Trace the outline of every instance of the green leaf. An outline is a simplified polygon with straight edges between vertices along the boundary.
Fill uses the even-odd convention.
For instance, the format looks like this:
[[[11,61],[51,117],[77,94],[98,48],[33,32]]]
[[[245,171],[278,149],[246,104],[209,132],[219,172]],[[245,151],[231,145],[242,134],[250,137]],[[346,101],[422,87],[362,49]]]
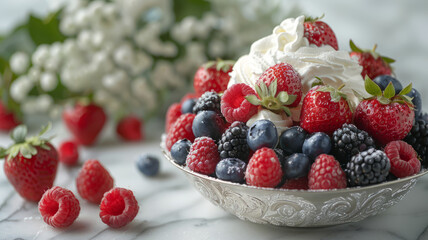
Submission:
[[[58,16],[60,11],[48,15],[45,19],[41,19],[30,14],[28,25],[28,30],[31,37],[34,43],[38,45],[45,44],[51,44],[55,42],[60,41],[61,42],[65,40],[65,36],[60,32],[59,27],[59,23]]]
[[[258,106],[261,105],[261,103],[260,99],[256,98],[258,97],[254,95],[249,95],[245,96],[245,99],[253,105],[254,105]]]
[[[312,88],[319,85],[324,85],[324,83],[322,79],[316,76],[314,77],[318,80],[316,80],[311,84],[311,88]]]
[[[412,102],[413,98],[406,95],[401,95],[401,97],[400,95],[401,99],[405,100],[403,101],[405,102],[412,105],[414,104]]]
[[[399,95],[406,95],[411,92],[412,88],[412,83],[410,83],[410,84],[405,87],[405,88],[400,91]]]
[[[354,94],[360,101],[364,99],[364,96],[360,93],[359,92],[354,90],[353,88],[352,90]]]
[[[385,98],[390,99],[395,96],[395,89],[391,81],[387,86],[384,91],[384,93],[383,93]]]
[[[21,143],[25,142],[26,137],[28,130],[27,132],[27,127],[24,125],[18,125],[11,133],[11,137],[15,142],[16,143]]]
[[[47,132],[52,128],[52,123],[50,122],[49,121],[47,125],[42,127],[41,131],[39,132],[38,136],[41,136]]]
[[[256,91],[259,97],[261,98],[264,96],[262,95],[263,93],[261,89],[260,86],[256,85],[255,88]]]
[[[380,97],[377,97],[377,99],[381,104],[386,105],[387,105],[391,103],[390,99],[386,98],[382,96],[378,96]]]
[[[22,28],[17,31],[15,31],[9,35],[4,39],[0,43],[0,57],[4,58],[5,59],[9,59],[12,55],[14,53],[18,51],[22,51],[30,54],[35,50],[36,46],[32,40],[29,33],[27,28]]]
[[[260,96],[269,96],[269,91],[266,84],[263,82],[260,83],[260,89],[261,87],[262,95]]]
[[[285,105],[289,105],[296,101],[297,97],[297,95],[289,95],[289,99],[288,100],[285,104]]]
[[[368,93],[374,96],[380,96],[382,95],[382,91],[380,87],[373,81],[367,76],[366,75],[365,82],[365,88],[367,92]]]
[[[193,0],[175,0],[173,1],[172,2],[176,21],[180,21],[186,17],[189,16],[194,16],[198,18],[201,18],[205,12],[207,12],[211,10],[211,4],[209,1]]]
[[[277,97],[280,102],[284,105],[289,101],[289,97],[290,97],[287,92],[283,91],[281,91],[278,95]]]
[[[355,45],[353,41],[350,39],[350,42],[349,42],[351,50],[354,52],[362,53],[363,51]]]
[[[392,63],[396,62],[395,61],[394,59],[387,57],[383,56],[381,57],[383,61],[389,64]]]
[[[277,79],[274,80],[274,81],[270,83],[269,88],[270,95],[273,97],[275,97],[277,92]]]
[[[333,102],[338,102],[342,99],[341,98],[340,94],[336,91],[332,91],[330,94],[331,100]]]
[[[7,154],[7,149],[1,148],[0,146],[0,158],[4,158]]]

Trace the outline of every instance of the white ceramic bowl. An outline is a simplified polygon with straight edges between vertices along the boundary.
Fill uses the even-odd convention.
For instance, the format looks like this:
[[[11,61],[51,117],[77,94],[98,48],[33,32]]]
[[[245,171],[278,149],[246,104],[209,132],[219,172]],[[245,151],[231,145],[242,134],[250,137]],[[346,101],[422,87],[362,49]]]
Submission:
[[[312,227],[333,225],[361,221],[367,217],[375,215],[398,203],[416,183],[418,178],[424,175],[427,171],[408,177],[375,185],[334,190],[291,190],[255,187],[221,180],[205,175],[197,173],[175,163],[162,140],[161,147],[165,158],[186,175],[197,190],[209,201],[241,219],[262,224],[270,224],[279,226]]]

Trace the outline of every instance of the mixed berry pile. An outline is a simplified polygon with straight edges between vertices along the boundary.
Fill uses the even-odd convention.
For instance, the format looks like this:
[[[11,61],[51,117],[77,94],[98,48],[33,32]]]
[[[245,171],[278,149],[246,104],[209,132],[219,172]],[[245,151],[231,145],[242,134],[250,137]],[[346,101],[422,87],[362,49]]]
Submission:
[[[325,84],[319,78],[308,92],[303,92],[301,78],[293,66],[285,62],[273,65],[264,72],[253,87],[243,83],[239,83],[228,86],[229,78],[223,74],[231,71],[232,65],[225,67],[225,63],[220,60],[201,67],[195,77],[194,92],[184,96],[181,102],[172,104],[168,110],[166,117],[166,147],[177,164],[188,167],[192,171],[227,181],[259,187],[294,189],[335,189],[376,184],[417,174],[428,164],[428,128],[425,114],[421,112],[422,106],[420,93],[410,85],[404,87],[392,74],[391,64],[393,60],[375,53],[375,49],[368,51],[361,50],[351,41],[351,55],[362,67],[361,75],[364,79],[366,93],[355,95],[361,96],[356,107],[340,89]],[[337,41],[333,32],[327,24],[319,20],[309,21],[305,22],[305,36],[309,42],[318,46],[329,45],[338,50]],[[267,117],[255,117],[262,111],[269,111],[292,121],[292,127],[278,127],[274,120]],[[298,106],[297,118],[291,115],[295,113]]]

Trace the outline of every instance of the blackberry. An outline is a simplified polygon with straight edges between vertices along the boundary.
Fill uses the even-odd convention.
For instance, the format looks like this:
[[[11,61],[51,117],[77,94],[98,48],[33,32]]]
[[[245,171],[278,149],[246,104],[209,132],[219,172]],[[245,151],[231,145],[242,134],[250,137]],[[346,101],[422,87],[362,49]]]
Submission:
[[[218,150],[220,154],[220,159],[231,158],[238,158],[246,162],[247,162],[249,155],[249,147],[247,143],[247,136],[248,128],[245,123],[236,121],[237,122],[232,123],[230,127],[224,132],[218,144]]]
[[[414,124],[411,130],[408,134],[404,139],[404,141],[411,145],[415,150],[418,154],[422,161],[422,165],[427,168],[428,164],[428,124],[423,120],[417,120]]]
[[[375,148],[375,143],[371,136],[365,131],[358,129],[355,125],[344,123],[342,127],[334,131],[333,136],[333,154],[340,163],[343,166],[350,161],[352,157],[360,152],[364,151],[370,148]]]
[[[221,98],[216,92],[212,91],[208,92],[205,92],[196,102],[196,103],[193,108],[193,113],[196,114],[201,111],[207,110],[214,111],[219,114],[221,114],[221,110],[220,105]]]
[[[363,186],[375,184],[380,183],[386,181],[391,166],[390,161],[386,155],[383,151],[370,148],[369,150],[361,152],[356,155],[352,157],[351,161],[347,163],[345,170],[347,176],[348,186]]]

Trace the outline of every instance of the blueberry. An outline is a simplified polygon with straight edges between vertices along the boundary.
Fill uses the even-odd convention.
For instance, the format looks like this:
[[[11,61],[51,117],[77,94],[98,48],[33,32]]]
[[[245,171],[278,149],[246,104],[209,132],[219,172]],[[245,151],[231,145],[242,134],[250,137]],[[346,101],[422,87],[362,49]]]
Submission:
[[[247,141],[250,148],[254,151],[256,151],[256,150],[264,147],[273,148],[275,147],[278,141],[278,135],[277,130],[275,126],[271,121],[263,119],[264,120],[259,120],[254,123],[249,129],[247,135]]]
[[[192,98],[191,99],[187,99],[187,100],[183,102],[181,109],[182,114],[189,113],[193,113],[193,108],[196,103],[196,100]]]
[[[221,160],[216,166],[216,177],[222,180],[240,183],[244,182],[244,178],[246,169],[246,163],[243,161],[239,159],[235,158],[228,158]]]
[[[186,159],[191,147],[192,143],[187,139],[181,139],[174,144],[171,149],[171,155],[175,163],[180,164],[178,165],[183,165],[186,163]]]
[[[311,135],[305,140],[302,148],[302,152],[308,156],[313,162],[319,154],[325,153],[327,154],[330,152],[331,148],[331,142],[330,138],[327,134],[320,132],[318,132]]]
[[[382,91],[387,87],[391,81],[395,89],[395,94],[397,95],[403,88],[401,84],[398,80],[393,77],[389,75],[379,75],[381,76],[377,76],[373,81],[380,87]]]
[[[284,169],[284,174],[286,179],[293,179],[302,177],[307,176],[311,166],[311,161],[308,156],[302,153],[294,153],[286,159]]]
[[[151,177],[157,175],[159,171],[159,160],[157,157],[150,155],[145,154],[140,156],[137,162],[137,166],[140,172],[147,176]]]
[[[418,116],[420,116],[422,108],[422,99],[420,94],[415,88],[411,88],[413,89],[406,95],[413,98],[412,101],[413,105],[414,103],[415,111],[415,117]]]
[[[193,132],[195,137],[199,137],[206,136],[211,138],[216,141],[220,139],[222,135],[224,126],[223,125],[223,119],[216,112],[212,111],[200,111],[195,117],[192,126],[192,130]]]
[[[307,135],[307,133],[304,129],[299,126],[294,126],[284,131],[281,135],[279,139],[279,146],[283,149],[285,153],[289,155],[295,153],[301,153],[302,151],[302,147],[305,139]]]

